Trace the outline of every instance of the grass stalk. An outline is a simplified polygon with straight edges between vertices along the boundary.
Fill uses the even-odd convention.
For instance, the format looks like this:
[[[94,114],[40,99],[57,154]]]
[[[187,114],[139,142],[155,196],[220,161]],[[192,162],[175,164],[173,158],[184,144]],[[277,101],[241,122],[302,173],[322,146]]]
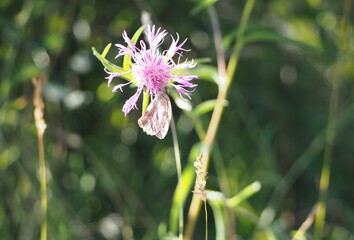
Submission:
[[[171,129],[173,141],[173,145],[176,163],[177,174],[178,180],[178,184],[177,184],[179,191],[179,239],[182,240],[183,238],[184,225],[183,206],[183,199],[182,178],[182,171],[180,153],[177,134],[175,120],[174,122],[174,118],[172,115],[171,122]]]
[[[38,134],[38,138],[39,156],[39,160],[40,166],[39,164],[40,175],[40,179],[41,199],[42,221],[41,228],[41,235],[40,239],[42,240],[46,240],[47,238],[47,200],[46,179],[46,172],[45,161],[44,152],[43,135]]]
[[[205,172],[208,170],[210,156],[211,152],[211,148],[214,142],[223,112],[224,108],[224,102],[227,98],[227,94],[232,82],[238,65],[238,61],[243,44],[242,39],[243,36],[248,23],[249,18],[254,5],[255,0],[247,0],[242,16],[238,34],[237,35],[237,41],[232,53],[227,69],[220,63],[226,60],[219,59],[219,53],[218,56],[219,82],[219,90],[217,98],[217,102],[212,115],[206,135],[203,141],[203,152]],[[190,206],[188,216],[188,221],[184,238],[185,240],[191,239],[193,234],[197,218],[199,214],[201,206],[201,202],[199,198],[194,194]],[[219,33],[220,35],[216,37],[221,39],[221,32],[214,29],[219,29],[219,27],[215,28],[214,21],[217,17],[211,18],[213,27],[214,36]],[[218,50],[220,46],[216,46],[216,48]],[[216,45],[221,43],[215,42]],[[226,71],[226,75],[222,74]]]
[[[32,82],[34,86],[34,98],[33,102],[34,106],[34,114],[35,124],[37,131],[39,158],[40,187],[41,208],[42,218],[41,223],[40,240],[47,240],[47,200],[46,177],[46,173],[45,158],[44,149],[43,136],[46,126],[44,119],[44,104],[41,92],[42,92],[42,88],[44,83],[44,77],[37,77],[33,78]]]
[[[204,205],[205,219],[205,240],[208,240],[208,214],[206,201],[204,201]]]
[[[319,199],[317,205],[315,223],[315,228],[314,239],[318,240],[322,237],[326,214],[327,198],[330,180],[331,166],[332,159],[333,153],[333,148],[335,132],[337,114],[337,110],[339,90],[339,83],[341,75],[342,70],[342,66],[341,57],[345,50],[346,46],[346,38],[348,26],[348,20],[351,7],[351,0],[345,0],[344,2],[343,9],[344,13],[341,22],[339,41],[338,45],[339,47],[339,52],[335,66],[333,79],[332,80],[330,101],[325,143],[324,156],[320,180],[319,193]]]

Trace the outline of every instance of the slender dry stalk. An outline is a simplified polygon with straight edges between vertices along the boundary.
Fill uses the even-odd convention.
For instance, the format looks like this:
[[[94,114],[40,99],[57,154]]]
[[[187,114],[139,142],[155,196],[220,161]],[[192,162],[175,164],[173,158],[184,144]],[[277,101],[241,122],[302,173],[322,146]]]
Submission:
[[[34,107],[34,114],[35,124],[37,131],[38,142],[39,158],[40,187],[42,219],[41,224],[40,240],[47,240],[47,201],[46,178],[46,172],[44,151],[43,136],[44,132],[46,128],[46,124],[44,120],[44,104],[42,96],[42,90],[44,82],[44,76],[40,76],[32,79],[32,82],[34,86],[34,97],[33,101]]]
[[[314,221],[316,212],[316,205],[311,211],[304,222],[302,224],[292,239],[293,240],[298,240],[303,239],[303,237],[307,230],[310,228]]]
[[[194,194],[198,195],[203,202],[204,202],[205,220],[205,239],[208,240],[208,216],[206,203],[207,197],[207,193],[205,189],[207,176],[207,172],[205,172],[204,162],[203,159],[203,154],[199,155],[194,163],[195,170],[197,175],[196,186],[195,184]]]

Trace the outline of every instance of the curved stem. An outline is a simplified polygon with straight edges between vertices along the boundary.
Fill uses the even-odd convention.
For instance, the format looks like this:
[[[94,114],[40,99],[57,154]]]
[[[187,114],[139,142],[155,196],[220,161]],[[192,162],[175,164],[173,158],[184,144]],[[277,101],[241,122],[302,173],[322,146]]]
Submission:
[[[226,99],[229,88],[232,82],[237,68],[239,56],[243,45],[242,38],[244,34],[255,0],[247,0],[242,16],[239,31],[237,35],[237,41],[231,56],[227,69],[222,64],[225,60],[219,58],[222,53],[218,53],[219,84],[219,92],[216,100],[217,102],[214,110],[211,119],[207,132],[202,145],[203,147],[202,152],[204,159],[203,159],[205,171],[206,173],[208,169],[212,145],[213,145],[220,122],[224,109],[223,103]],[[193,195],[193,196],[188,215],[188,225],[187,223],[184,239],[191,239],[192,237],[197,218],[199,214],[201,206],[201,201],[198,196]],[[211,18],[214,35],[214,39],[222,39],[220,34],[216,13],[215,14],[211,13]],[[217,40],[215,44],[220,45],[219,41]],[[217,51],[218,50],[220,46],[216,46]]]

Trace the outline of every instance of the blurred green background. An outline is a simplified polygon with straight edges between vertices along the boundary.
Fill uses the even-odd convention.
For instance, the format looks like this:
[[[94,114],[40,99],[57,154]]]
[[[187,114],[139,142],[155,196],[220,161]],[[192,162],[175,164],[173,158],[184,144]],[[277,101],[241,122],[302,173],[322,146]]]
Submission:
[[[168,224],[173,195],[177,181],[171,133],[162,141],[146,135],[136,124],[141,113],[135,110],[125,118],[121,108],[134,90],[127,88],[123,93],[113,94],[107,84],[102,65],[91,53],[92,45],[101,52],[108,43],[123,43],[121,35],[125,29],[131,37],[141,24],[140,19],[142,10],[149,12],[154,23],[161,26],[174,36],[176,31],[183,39],[188,37],[189,58],[210,58],[209,66],[216,67],[215,51],[210,20],[206,11],[190,14],[196,6],[196,1],[163,0],[109,1],[50,0],[0,0],[0,232],[0,239],[39,239],[41,213],[40,206],[37,139],[33,116],[33,90],[31,78],[44,74],[48,80],[44,90],[46,130],[45,135],[45,149],[48,179],[48,224],[49,239],[158,239]],[[246,36],[249,42],[243,50],[216,141],[220,151],[213,157],[208,175],[207,189],[220,190],[220,177],[217,173],[215,159],[224,165],[231,197],[256,180],[262,184],[261,190],[247,201],[241,204],[235,217],[235,228],[239,239],[266,239],[257,224],[262,223],[270,227],[279,239],[287,239],[304,221],[318,199],[318,187],[323,158],[324,132],[327,125],[328,111],[334,64],[340,60],[341,71],[336,133],[325,231],[326,239],[354,239],[354,148],[354,44],[353,13],[349,21],[346,46],[339,58],[339,31],[343,5],[343,1],[317,0],[258,0],[252,13]],[[221,0],[215,4],[224,38],[226,57],[230,54],[245,1]],[[199,141],[192,122],[184,112],[173,103],[173,113],[176,121],[182,157],[182,167],[186,166],[190,148]],[[192,106],[216,97],[217,87],[206,70],[197,81],[198,85],[191,102]],[[195,239],[204,239],[204,221],[202,213],[196,228]],[[121,59],[113,60],[118,50],[114,46],[107,57],[117,64],[121,64]],[[215,233],[213,218],[210,210],[209,233],[212,240]],[[202,117],[206,127],[211,115],[207,114]],[[192,193],[185,207],[187,212]]]

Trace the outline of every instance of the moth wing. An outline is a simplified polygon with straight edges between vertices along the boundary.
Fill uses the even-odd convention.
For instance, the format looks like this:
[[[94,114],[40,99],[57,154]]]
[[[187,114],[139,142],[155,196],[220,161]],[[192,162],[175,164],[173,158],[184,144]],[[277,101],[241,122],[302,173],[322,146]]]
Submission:
[[[148,106],[145,113],[143,115],[138,121],[138,125],[149,135],[158,137],[159,139],[163,139],[166,135],[168,131],[172,115],[172,111],[170,99],[166,93],[158,94]]]

